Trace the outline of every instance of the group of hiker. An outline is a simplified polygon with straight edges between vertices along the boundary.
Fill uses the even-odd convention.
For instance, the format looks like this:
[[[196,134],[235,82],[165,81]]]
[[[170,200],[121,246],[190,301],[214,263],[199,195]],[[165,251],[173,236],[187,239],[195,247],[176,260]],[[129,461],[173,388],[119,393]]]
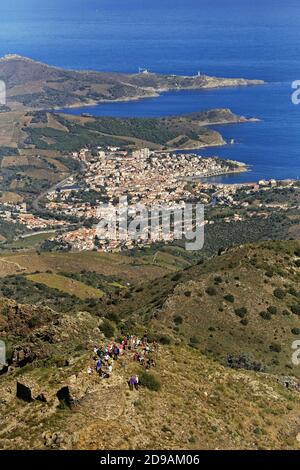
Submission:
[[[101,379],[109,378],[113,371],[114,367],[114,362],[118,360],[119,357],[125,354],[127,357],[132,354],[132,360],[137,362],[146,369],[150,369],[150,367],[155,367],[156,363],[151,354],[152,352],[157,350],[157,346],[154,342],[150,348],[146,334],[142,339],[141,339],[134,335],[126,335],[120,343],[114,341],[101,345],[100,347],[94,346],[93,351],[94,367],[88,367],[87,373],[92,375],[95,370]],[[128,382],[129,388],[132,390],[138,390],[139,384],[139,379],[138,375],[133,375]]]

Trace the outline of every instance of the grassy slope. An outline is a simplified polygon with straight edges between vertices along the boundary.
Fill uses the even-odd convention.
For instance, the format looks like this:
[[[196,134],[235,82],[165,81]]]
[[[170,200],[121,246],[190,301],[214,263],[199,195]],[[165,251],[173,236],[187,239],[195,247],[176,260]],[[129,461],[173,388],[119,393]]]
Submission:
[[[16,318],[14,306],[4,307],[0,323],[13,342],[18,338],[27,344],[30,337],[31,346],[38,356],[37,361],[0,378],[1,393],[6,405],[0,404],[2,416],[9,416],[9,425],[4,425],[0,432],[0,443],[2,448],[44,448],[44,431],[49,436],[58,431],[61,440],[48,445],[61,448],[94,449],[134,448],[211,449],[299,448],[298,438],[300,403],[299,393],[288,390],[278,383],[278,375],[299,375],[297,367],[291,368],[291,342],[298,337],[291,334],[291,328],[300,327],[299,317],[290,311],[291,305],[298,303],[299,269],[296,263],[299,258],[299,242],[271,242],[235,248],[222,255],[180,272],[173,272],[136,288],[131,296],[110,308],[124,319],[135,320],[131,330],[143,332],[147,327],[158,336],[168,335],[173,344],[169,346],[160,346],[156,359],[157,367],[151,371],[161,382],[161,390],[155,393],[141,387],[139,392],[128,392],[126,382],[132,373],[141,373],[140,367],[133,362],[131,354],[115,366],[113,375],[108,382],[88,377],[85,371],[91,359],[91,351],[95,341],[102,341],[98,328],[99,318],[92,315],[76,313],[59,315],[60,321],[51,325],[51,314],[55,319],[58,315],[44,308],[22,306]],[[75,390],[84,391],[84,398],[75,410],[58,410],[55,398],[56,390],[71,380],[73,384],[76,375]],[[225,368],[221,365],[227,353],[239,354],[245,352],[253,359],[262,361],[267,373]],[[37,402],[26,404],[15,399],[15,380],[32,382],[49,397],[47,404]],[[264,320],[258,313],[270,306],[277,306],[277,313],[272,315],[270,320]],[[243,325],[233,309],[246,306],[248,325]],[[273,296],[274,289],[280,287],[286,294],[282,300]],[[52,342],[40,340],[42,332],[54,334]],[[282,350],[278,352],[271,351],[269,347],[272,342],[280,343]],[[223,297],[229,293],[234,295],[234,303],[228,302]],[[174,326],[174,315],[183,319],[181,325]],[[69,366],[60,367],[61,357],[69,360]],[[216,289],[215,295],[207,295],[208,286]],[[118,256],[113,258],[117,266],[122,257]],[[197,337],[198,342],[191,343],[191,337]],[[58,267],[63,259],[55,258]],[[100,432],[107,428],[105,435]]]
[[[1,379],[2,393],[7,405],[0,405],[3,418],[10,416],[0,431],[1,448],[23,448],[44,449],[45,437],[58,433],[59,441],[49,445],[53,448],[96,449],[275,449],[300,448],[297,439],[300,405],[299,394],[286,390],[271,377],[250,372],[226,369],[193,350],[179,347],[161,347],[157,357],[157,368],[153,372],[161,383],[161,391],[155,392],[142,388],[137,392],[129,392],[126,382],[132,372],[142,372],[129,357],[122,360],[123,366],[117,363],[111,379],[104,381],[86,375],[87,356],[78,356],[72,366],[60,369],[56,367],[24,372],[17,377],[9,376]],[[13,391],[16,377],[22,382],[29,377],[39,385],[48,394],[60,387],[75,371],[79,382],[90,389],[83,401],[74,411],[56,409],[55,402],[27,404],[14,398],[14,393],[8,393],[10,387]]]
[[[30,281],[40,283],[54,289],[57,289],[70,295],[74,295],[80,299],[84,299],[93,298],[98,299],[102,297],[104,293],[100,290],[86,285],[79,281],[55,274],[45,273],[35,274],[27,276]]]
[[[131,299],[127,299],[112,308],[131,318],[142,318],[157,331],[158,335],[165,335],[174,340],[180,340],[191,344],[204,353],[225,363],[229,354],[237,355],[246,354],[252,360],[260,362],[265,370],[273,372],[300,375],[299,370],[291,364],[292,342],[299,337],[294,329],[300,329],[300,317],[292,312],[292,307],[300,304],[299,282],[300,273],[296,263],[300,258],[294,254],[299,248],[299,242],[266,242],[259,245],[250,245],[233,249],[226,253],[208,260],[204,264],[189,268],[181,273],[166,276],[162,279],[154,281],[136,289]],[[283,299],[276,298],[274,291],[279,288],[286,294]],[[273,311],[275,306],[277,313],[267,314],[268,320],[262,317],[260,312]],[[247,308],[247,313],[241,318],[239,308]],[[214,295],[209,295],[206,290],[212,286],[215,290]],[[234,302],[224,299],[229,294],[234,295]],[[179,316],[180,321],[173,320]]]
[[[5,253],[0,256],[0,276],[3,277],[10,274],[42,272],[50,270],[56,273],[63,272],[70,272],[79,273],[83,270],[90,271],[94,271],[100,274],[109,275],[115,275],[129,282],[136,282],[148,279],[154,279],[162,276],[166,273],[175,271],[189,265],[189,263],[180,257],[180,252],[175,255],[171,255],[160,251],[156,256],[152,253],[141,256],[137,258],[123,255],[90,252],[70,253],[54,253],[29,251],[18,253]]]

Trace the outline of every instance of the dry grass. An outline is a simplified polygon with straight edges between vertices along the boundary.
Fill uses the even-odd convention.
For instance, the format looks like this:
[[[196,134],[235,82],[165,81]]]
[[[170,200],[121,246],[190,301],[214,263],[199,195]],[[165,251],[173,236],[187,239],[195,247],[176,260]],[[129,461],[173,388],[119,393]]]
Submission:
[[[104,294],[100,289],[96,289],[76,280],[55,274],[45,273],[26,276],[32,282],[43,284],[50,288],[57,289],[70,295],[74,295],[79,298],[84,300],[90,298],[101,298]]]

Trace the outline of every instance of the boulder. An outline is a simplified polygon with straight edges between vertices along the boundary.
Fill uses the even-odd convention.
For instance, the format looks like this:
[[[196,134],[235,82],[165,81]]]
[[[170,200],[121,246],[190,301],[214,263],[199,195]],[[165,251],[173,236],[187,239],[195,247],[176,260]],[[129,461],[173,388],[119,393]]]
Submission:
[[[35,400],[37,400],[45,403],[49,401],[51,397],[49,397],[47,393],[43,390],[41,388],[35,381],[27,377],[21,379],[17,381],[16,394],[17,398],[18,398],[29,403]]]
[[[34,398],[33,397],[34,392],[32,386],[31,386],[28,384],[22,383],[18,381],[17,380],[17,385],[16,394],[17,398],[21,399],[24,401],[28,402],[32,402]]]

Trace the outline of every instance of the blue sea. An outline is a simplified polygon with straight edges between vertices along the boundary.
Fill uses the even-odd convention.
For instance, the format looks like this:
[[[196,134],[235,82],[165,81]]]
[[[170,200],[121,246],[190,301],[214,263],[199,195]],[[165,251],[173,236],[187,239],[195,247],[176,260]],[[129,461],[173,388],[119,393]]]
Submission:
[[[199,71],[216,76],[263,79],[267,82],[265,86],[188,92],[175,92],[163,93],[160,97],[136,102],[105,104],[94,107],[72,110],[73,113],[88,112],[96,115],[125,116],[150,116],[177,115],[210,108],[226,107],[239,114],[260,119],[258,123],[220,126],[216,128],[228,139],[234,138],[236,145],[199,150],[199,155],[214,155],[243,161],[251,165],[252,172],[219,178],[218,181],[230,182],[253,181],[263,178],[300,178],[300,107],[291,103],[291,82],[300,79],[300,2],[296,0],[254,0],[250,1],[236,0],[65,0],[2,0],[0,19],[0,55],[16,53],[57,66],[73,69],[90,69],[104,71],[136,72],[140,66],[159,73],[195,74]]]

